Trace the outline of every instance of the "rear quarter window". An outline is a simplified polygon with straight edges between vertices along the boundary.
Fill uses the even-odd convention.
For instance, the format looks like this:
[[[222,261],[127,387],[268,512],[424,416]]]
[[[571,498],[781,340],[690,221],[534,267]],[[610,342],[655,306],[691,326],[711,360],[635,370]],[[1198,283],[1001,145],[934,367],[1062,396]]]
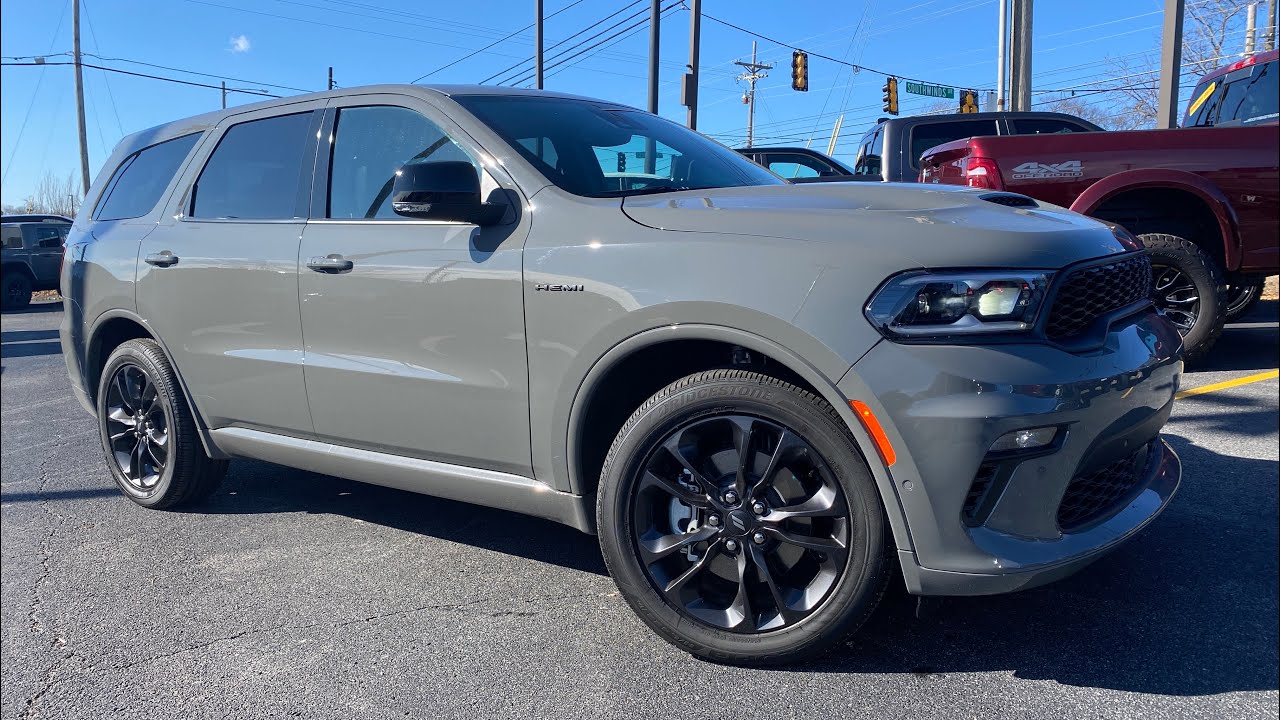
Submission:
[[[909,146],[911,167],[918,169],[921,155],[932,147],[957,140],[972,137],[998,135],[998,129],[994,120],[970,120],[923,124],[912,128]]]
[[[169,184],[177,170],[199,138],[201,133],[193,133],[145,148],[128,156],[116,170],[95,210],[94,219],[104,221],[142,217],[150,213]]]
[[[1091,132],[1092,128],[1064,119],[1040,118],[1038,119],[1019,119],[1012,122],[1014,134],[1023,135],[1056,134],[1061,134],[1083,132]]]

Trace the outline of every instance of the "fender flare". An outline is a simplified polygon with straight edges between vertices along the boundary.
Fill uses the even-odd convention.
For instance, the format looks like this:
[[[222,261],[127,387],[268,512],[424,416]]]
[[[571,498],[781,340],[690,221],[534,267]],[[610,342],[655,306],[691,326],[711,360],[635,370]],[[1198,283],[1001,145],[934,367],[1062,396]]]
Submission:
[[[1203,201],[1214,215],[1219,227],[1223,252],[1225,270],[1238,267],[1241,259],[1241,242],[1238,231],[1238,217],[1227,196],[1217,186],[1198,175],[1184,170],[1153,168],[1123,171],[1103,178],[1086,189],[1069,207],[1072,211],[1091,216],[1105,202],[1124,192],[1138,189],[1161,188],[1183,191],[1193,195]]]
[[[208,427],[195,403],[181,371],[163,340],[153,330],[148,321],[133,311],[118,308],[105,311],[94,319],[86,335],[85,352],[87,362],[104,325],[113,320],[124,319],[131,321],[143,328],[149,338],[159,345],[173,368],[185,398],[190,413],[194,420],[201,443],[206,454],[213,459],[229,459],[228,455],[219,449],[213,441]],[[96,386],[85,390],[93,395],[96,405],[98,388]]]
[[[808,382],[828,402],[832,405],[851,434],[868,467],[877,486],[895,543],[899,549],[912,549],[906,518],[889,471],[880,460],[876,445],[854,413],[848,402],[832,380],[811,364],[782,345],[768,338],[727,326],[691,323],[651,328],[628,337],[615,345],[595,362],[581,383],[572,403],[566,437],[566,461],[571,493],[582,495],[586,486],[580,476],[578,439],[585,428],[585,410],[602,378],[619,362],[641,349],[665,342],[680,340],[711,340],[739,346],[760,353],[781,364]]]

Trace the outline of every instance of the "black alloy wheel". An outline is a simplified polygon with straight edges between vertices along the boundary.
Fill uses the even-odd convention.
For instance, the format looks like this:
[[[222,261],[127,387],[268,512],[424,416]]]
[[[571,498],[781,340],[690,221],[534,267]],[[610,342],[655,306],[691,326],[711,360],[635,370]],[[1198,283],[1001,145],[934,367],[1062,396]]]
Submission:
[[[634,540],[650,582],[669,602],[693,620],[730,631],[752,633],[774,630],[803,621],[823,602],[842,574],[848,557],[850,518],[842,489],[824,460],[812,446],[789,429],[771,420],[743,415],[729,414],[695,419],[672,430],[649,456],[638,482],[633,511]]]
[[[1189,363],[1196,362],[1207,354],[1221,335],[1226,316],[1227,301],[1226,282],[1219,264],[1203,247],[1184,237],[1159,233],[1146,233],[1138,236],[1152,259],[1152,301],[1161,314],[1176,327],[1182,337],[1183,359]]]
[[[154,489],[163,475],[170,453],[169,424],[155,384],[144,369],[134,364],[123,364],[116,369],[107,387],[105,420],[111,452],[126,482],[139,493],[148,493]]]
[[[1265,278],[1248,278],[1244,280],[1232,282],[1227,285],[1226,316],[1227,321],[1236,320],[1247,314],[1259,302],[1264,288]]]
[[[1195,284],[1189,276],[1176,266],[1152,264],[1153,275],[1152,298],[1154,303],[1184,336],[1191,331],[1199,317],[1201,304],[1199,294]]]

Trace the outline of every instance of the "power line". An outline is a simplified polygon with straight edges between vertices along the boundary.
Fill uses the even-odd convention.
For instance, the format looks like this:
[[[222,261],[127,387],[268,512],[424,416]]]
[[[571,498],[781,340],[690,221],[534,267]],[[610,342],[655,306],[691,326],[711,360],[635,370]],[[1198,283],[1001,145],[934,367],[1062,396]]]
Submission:
[[[43,82],[46,73],[42,71],[38,79],[30,101],[19,130],[13,149],[0,177],[0,185],[5,180],[21,145],[21,141]],[[66,13],[68,3],[64,3],[50,43],[50,53],[56,44]],[[61,53],[58,55],[70,55],[70,53]]]
[[[553,50],[566,44],[628,10],[645,0],[631,0],[618,10],[572,34],[564,39],[553,44],[548,50]],[[498,82],[498,84],[505,84],[512,78],[511,71],[516,71],[515,76],[524,75],[530,69],[523,69],[526,65],[535,61],[534,57],[530,56],[480,81],[480,84],[485,84],[499,77],[506,76],[504,80]],[[633,14],[618,24],[626,22],[642,13],[643,10]],[[559,58],[563,53],[554,56]],[[609,29],[618,26],[616,24]]]
[[[173,78],[136,72],[87,63],[81,63],[82,67],[96,69],[106,72],[112,72],[127,75],[198,87],[221,90],[223,86],[196,82]],[[231,92],[273,98],[283,97],[259,89],[239,88],[227,88],[227,92]],[[2,62],[1,66],[73,66],[74,62],[37,63],[33,62]]]
[[[544,65],[544,71],[549,70],[564,64],[578,60],[585,59],[585,55],[604,44],[629,34],[650,22],[649,17],[645,17],[640,20],[617,32],[602,39],[572,55],[573,51],[608,31],[607,29],[556,55],[552,59],[561,58],[557,61]],[[533,78],[535,73],[531,72],[516,80],[508,80],[502,83],[517,86],[528,81]],[[680,4],[683,0],[678,0],[660,9],[660,15]],[[628,20],[638,15],[647,15],[647,11],[642,9],[639,13],[632,15]],[[614,25],[610,29],[628,21],[625,20]]]
[[[107,91],[108,97],[117,125],[120,136],[124,136],[123,126],[118,111],[118,107],[115,101],[108,74],[104,72],[102,74],[103,81]],[[100,51],[100,47],[89,12],[87,5],[81,0],[86,20],[94,46],[94,51]]]
[[[553,77],[566,70],[574,68],[581,62],[589,57],[596,55],[600,51],[592,52],[588,52],[584,51],[568,61],[569,65],[561,68],[547,77]],[[673,3],[660,11],[660,19],[664,19],[676,13],[670,11],[674,9],[678,12],[677,6],[681,3]],[[617,38],[619,42],[623,41],[635,35],[647,23],[640,23],[639,27]],[[648,79],[643,76],[629,76],[641,79]],[[578,68],[587,70],[590,68]]]
[[[525,26],[518,30],[500,38],[492,43],[470,53],[447,64],[429,72],[415,79],[411,83],[416,83],[490,49],[527,31],[535,26],[536,22]],[[575,0],[559,10],[547,15],[545,19],[549,19],[579,4],[585,0]]]
[[[106,57],[91,53],[81,53],[84,55],[104,61],[122,62],[149,67],[216,79],[261,86],[304,93],[316,92],[315,90],[295,87],[272,83],[208,73],[136,60],[120,57]]]

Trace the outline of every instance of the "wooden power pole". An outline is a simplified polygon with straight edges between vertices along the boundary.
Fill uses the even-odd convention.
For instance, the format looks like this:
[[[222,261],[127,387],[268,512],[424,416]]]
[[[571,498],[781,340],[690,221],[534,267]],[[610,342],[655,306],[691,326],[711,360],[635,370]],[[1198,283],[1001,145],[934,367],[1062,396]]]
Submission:
[[[78,131],[82,178],[82,193],[86,196],[90,185],[90,178],[83,90],[83,76],[80,43],[80,0],[73,0],[73,53],[75,88],[78,125]]]

